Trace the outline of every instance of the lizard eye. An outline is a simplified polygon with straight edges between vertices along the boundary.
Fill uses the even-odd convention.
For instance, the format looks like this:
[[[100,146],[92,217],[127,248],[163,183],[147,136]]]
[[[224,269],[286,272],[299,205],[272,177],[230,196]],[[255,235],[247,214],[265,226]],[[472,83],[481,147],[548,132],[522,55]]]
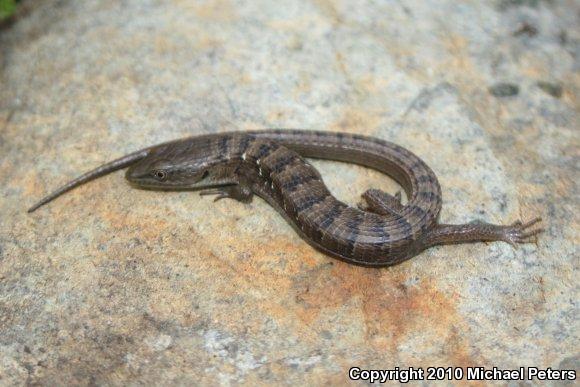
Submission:
[[[153,176],[158,180],[162,181],[166,179],[167,178],[167,174],[165,171],[161,170],[154,170],[152,173]]]

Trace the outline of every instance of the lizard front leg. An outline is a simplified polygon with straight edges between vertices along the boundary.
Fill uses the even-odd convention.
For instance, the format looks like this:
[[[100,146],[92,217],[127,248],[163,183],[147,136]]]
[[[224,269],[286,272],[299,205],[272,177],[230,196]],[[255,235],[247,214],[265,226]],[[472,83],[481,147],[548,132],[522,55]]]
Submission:
[[[222,199],[227,198],[233,199],[245,203],[250,203],[253,198],[253,193],[250,187],[245,182],[241,182],[237,184],[223,186],[207,189],[200,192],[200,196],[217,195],[214,199],[214,202]]]

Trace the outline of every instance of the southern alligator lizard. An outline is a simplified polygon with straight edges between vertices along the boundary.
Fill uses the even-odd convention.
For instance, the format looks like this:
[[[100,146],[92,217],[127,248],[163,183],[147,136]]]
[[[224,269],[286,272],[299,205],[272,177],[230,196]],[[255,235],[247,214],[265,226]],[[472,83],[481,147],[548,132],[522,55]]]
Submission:
[[[101,166],[68,183],[30,208],[30,212],[76,186],[115,170],[130,166],[125,176],[133,186],[150,189],[205,189],[201,195],[217,194],[216,199],[231,198],[244,202],[250,202],[254,193],[263,198],[279,212],[309,244],[330,255],[353,264],[376,267],[391,265],[413,257],[423,250],[434,245],[483,241],[503,241],[513,244],[530,242],[542,229],[530,227],[542,220],[537,218],[525,223],[519,221],[509,225],[497,225],[480,222],[456,225],[438,223],[437,219],[442,205],[440,185],[434,173],[423,161],[408,150],[387,141],[353,134],[296,130],[267,130],[263,131],[221,133],[191,137],[143,149]],[[362,195],[367,204],[358,208],[351,207],[333,197],[323,182],[319,173],[303,157],[327,159],[350,162],[376,169],[393,177],[405,190],[408,200],[406,204],[401,204],[400,195],[392,195],[376,189],[369,189]]]

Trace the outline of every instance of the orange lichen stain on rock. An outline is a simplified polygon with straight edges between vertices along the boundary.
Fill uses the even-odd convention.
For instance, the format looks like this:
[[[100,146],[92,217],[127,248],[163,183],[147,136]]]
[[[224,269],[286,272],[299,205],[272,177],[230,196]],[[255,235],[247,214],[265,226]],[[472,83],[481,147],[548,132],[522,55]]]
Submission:
[[[388,86],[390,82],[389,79],[374,76],[371,74],[366,74],[355,79],[356,84],[355,85],[357,90],[365,93],[366,96],[379,93],[383,92]]]
[[[561,174],[561,178],[555,180],[554,185],[552,189],[558,196],[563,197],[567,197],[571,193],[575,191],[573,187],[574,187],[576,183],[571,177],[563,176]],[[530,184],[529,191],[539,195],[545,192],[540,190],[546,189],[546,185],[542,185],[538,187],[534,186],[534,189],[530,188],[532,187]]]
[[[406,130],[400,135],[400,139],[413,147],[413,151],[417,154],[421,153],[421,156],[426,158],[433,154],[432,149],[445,149],[446,143],[443,139],[419,127]]]
[[[295,100],[297,100],[303,96],[305,96],[312,92],[313,86],[312,79],[311,75],[301,70],[298,74],[298,81],[296,82],[296,86],[293,90],[292,94]]]
[[[221,243],[235,245],[235,251],[227,256],[217,258],[235,271],[238,278],[242,277],[249,290],[255,291],[268,297],[272,297],[279,292],[287,293],[292,285],[291,277],[314,267],[320,262],[316,258],[317,252],[301,240],[289,241],[285,236],[273,236],[268,240],[260,240],[258,243],[249,236],[234,234],[230,237],[221,238]],[[244,259],[238,259],[239,252],[243,252]]]
[[[337,66],[341,73],[345,75],[347,78],[351,78],[350,77],[348,70],[344,61],[344,57],[341,52],[337,51],[336,50],[335,57]]]
[[[546,62],[541,60],[537,60],[537,53],[532,51],[530,52],[522,51],[520,55],[521,55],[517,62],[519,66],[518,67],[522,75],[529,77],[531,79],[542,79],[548,77],[552,74],[552,69],[546,66]]]
[[[443,67],[450,66],[456,69],[461,70],[469,70],[473,69],[473,65],[471,59],[469,58],[467,48],[469,44],[468,40],[465,37],[454,34],[449,34],[444,38],[443,43],[451,55],[451,59],[445,63],[443,63]]]
[[[524,61],[527,65],[520,68],[522,74],[532,79],[536,79],[541,78],[546,76],[546,74],[550,74],[551,71],[546,71],[546,69],[539,65],[538,60],[533,60],[529,61]]]
[[[339,24],[343,22],[342,18],[333,1],[325,0],[314,0],[314,5],[319,8],[321,12],[335,24]]]
[[[154,217],[155,216],[148,217],[145,222],[143,217],[130,211],[122,211],[121,208],[116,207],[114,208],[105,208],[102,210],[94,209],[101,219],[107,222],[112,231],[120,234],[124,232],[126,237],[128,232],[144,240],[157,240],[160,236],[168,231],[172,230],[173,223],[164,218]]]
[[[331,129],[337,131],[348,132],[352,133],[372,135],[379,126],[381,122],[380,114],[365,110],[349,107],[344,109],[342,116],[335,123],[331,124]]]
[[[196,261],[197,271],[204,273],[205,292],[211,293],[213,300],[236,300],[226,306],[217,304],[212,311],[212,315],[216,322],[232,331],[259,332],[263,329],[263,318],[255,318],[259,316],[268,316],[294,334],[298,329],[295,318],[290,318],[289,311],[291,307],[286,301],[290,292],[292,276],[282,272],[278,272],[272,267],[281,266],[276,251],[280,250],[279,245],[275,241],[276,247],[264,245],[262,256],[249,249],[246,259],[241,260],[232,255],[220,255],[213,253],[209,244],[195,246],[200,255],[208,258],[200,263]],[[263,261],[268,261],[269,265],[265,265]],[[246,322],[240,326],[240,320]],[[245,246],[240,246],[241,251]]]
[[[148,309],[150,313],[160,320],[164,320],[168,321],[173,320],[188,321],[193,322],[198,319],[192,317],[191,312],[192,305],[191,294],[177,292],[171,288],[171,284],[168,280],[163,282],[158,282],[156,287],[152,287],[148,304]]]
[[[562,101],[577,111],[580,110],[580,103],[578,102],[577,95],[573,87],[567,85],[576,85],[580,84],[580,76],[577,71],[573,74],[563,78],[563,91],[561,99]]]
[[[165,36],[161,35],[156,35],[158,36],[153,37],[153,42],[155,50],[158,54],[166,54],[171,53],[178,52],[180,48],[173,39],[169,39]]]
[[[267,113],[267,117],[268,121],[279,122],[277,121],[285,120],[287,117],[288,113],[287,111],[278,109],[273,109],[275,110],[271,110]]]
[[[210,284],[220,297],[231,298],[242,297],[249,304],[232,306],[229,310],[215,310],[215,318],[232,329],[238,329],[240,318],[252,325],[245,328],[258,332],[261,328],[260,318],[256,320],[255,315],[268,316],[294,335],[308,341],[315,341],[316,334],[305,328],[306,322],[300,320],[301,316],[297,313],[302,307],[295,304],[294,277],[324,269],[332,259],[318,252],[301,240],[290,241],[283,236],[274,236],[267,241],[256,241],[238,234],[230,238],[224,237],[220,243],[236,243],[236,251],[228,254],[214,254],[209,244],[195,247],[204,255],[213,256],[203,263],[205,272],[209,273],[213,272],[221,278],[227,278],[227,281],[217,281]],[[240,259],[238,254],[244,251],[244,258]]]
[[[365,330],[359,338],[367,345],[381,351],[396,352],[399,345],[409,337],[428,330],[446,338],[446,346],[453,345],[453,360],[461,364],[471,364],[465,343],[461,343],[455,331],[463,324],[456,310],[457,297],[447,295],[437,289],[435,281],[426,279],[412,285],[408,285],[408,276],[404,268],[378,269],[363,268],[337,262],[328,271],[320,271],[314,276],[300,277],[295,284],[297,291],[296,297],[303,307],[298,311],[306,325],[314,322],[325,309],[337,309],[346,305],[355,305],[360,308]]]
[[[214,36],[208,35],[202,35],[197,37],[196,43],[196,47],[201,50],[208,50],[214,48],[222,47],[224,45],[224,41]]]
[[[183,1],[178,4],[186,10],[190,9],[200,18],[204,20],[209,20],[219,22],[227,22],[235,20],[236,16],[237,16],[235,10],[230,1],[224,0],[217,0],[201,4],[196,4],[195,2]]]
[[[447,59],[435,65],[439,72],[446,74],[450,74],[450,69],[456,74],[457,82],[453,82],[460,88],[467,92],[477,89],[486,84],[486,80],[482,77],[481,73],[476,70],[470,55],[468,47],[470,42],[464,37],[454,34],[449,34],[444,38],[442,43],[447,49],[450,54]]]
[[[13,180],[14,184],[19,184],[21,189],[23,188],[23,192],[25,197],[29,198],[27,204],[31,205],[41,198],[41,195],[45,194],[44,189],[44,184],[41,182],[39,172],[35,170],[29,169],[22,174],[22,178],[17,182]],[[10,170],[10,163],[6,160],[0,164],[3,170]]]
[[[289,240],[283,236],[274,236],[265,243],[262,243],[254,248],[254,253],[253,262],[260,261],[267,263],[271,263],[274,255],[277,262],[284,261],[284,269],[279,272],[286,276],[300,273],[302,270],[314,267],[318,261],[315,257],[319,253],[305,242],[302,240]]]

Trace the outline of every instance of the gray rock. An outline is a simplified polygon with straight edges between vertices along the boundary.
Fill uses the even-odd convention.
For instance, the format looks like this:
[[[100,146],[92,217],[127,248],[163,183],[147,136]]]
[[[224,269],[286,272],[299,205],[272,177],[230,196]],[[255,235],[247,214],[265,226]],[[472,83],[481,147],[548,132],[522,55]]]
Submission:
[[[344,384],[349,367],[382,368],[417,366],[569,366],[578,358],[579,155],[578,116],[578,4],[567,1],[311,1],[275,2],[267,1],[159,2],[142,0],[85,2],[51,0],[36,3],[0,33],[0,332],[0,384],[258,384]],[[502,223],[543,215],[546,230],[535,244],[515,248],[499,243],[437,247],[395,267],[379,270],[352,267],[313,250],[261,199],[249,204],[210,200],[188,192],[157,192],[132,189],[117,172],[73,191],[29,216],[27,207],[61,183],[101,163],[149,145],[193,134],[262,127],[296,127],[364,133],[396,142],[421,156],[439,176],[444,195],[442,222],[488,221]],[[315,162],[334,194],[353,205],[369,186],[397,193],[399,186],[378,173],[350,165]],[[511,98],[494,98],[487,89],[506,80],[520,88]],[[516,33],[525,22],[537,33]],[[541,88],[546,80],[562,89]]]

